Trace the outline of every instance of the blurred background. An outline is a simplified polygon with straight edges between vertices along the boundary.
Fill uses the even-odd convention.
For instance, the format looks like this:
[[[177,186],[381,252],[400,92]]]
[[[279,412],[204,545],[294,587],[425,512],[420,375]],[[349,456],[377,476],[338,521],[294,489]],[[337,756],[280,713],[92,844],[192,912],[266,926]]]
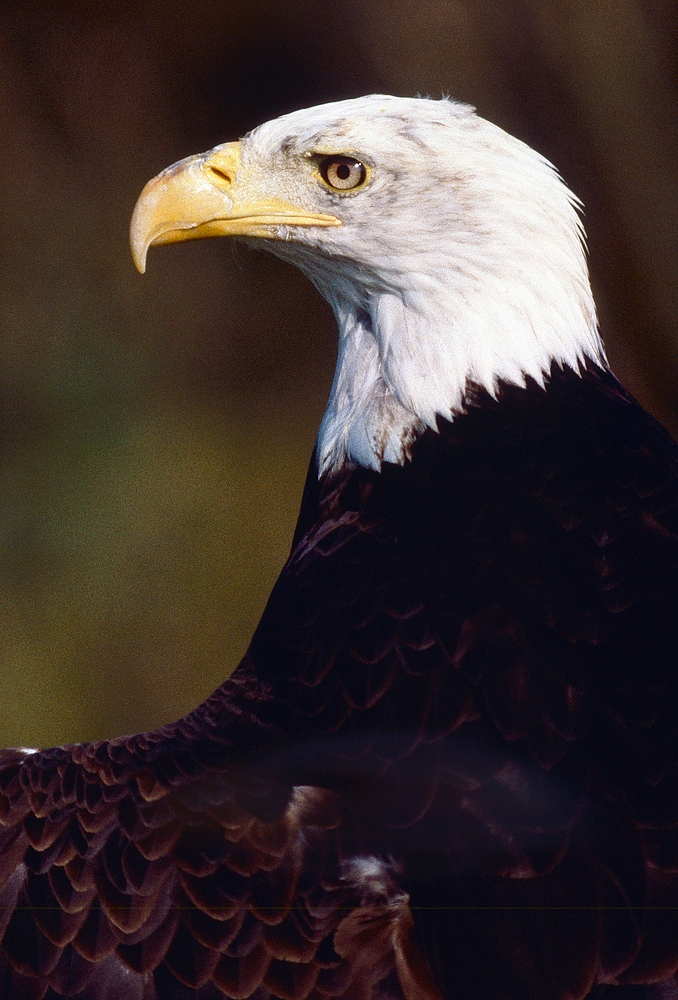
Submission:
[[[0,256],[0,745],[44,745],[113,735],[159,725],[190,709],[224,679],[242,655],[289,547],[308,461],[333,372],[336,333],[329,309],[302,276],[277,259],[218,240],[151,251],[147,276],[136,275],[128,250],[127,227],[135,199],[148,178],[180,157],[237,137],[263,120],[300,107],[370,92],[456,97],[549,156],[585,204],[592,276],[612,367],[646,406],[678,434],[678,10],[671,0],[343,0],[141,0],[137,3],[89,0],[3,0],[0,16]]]

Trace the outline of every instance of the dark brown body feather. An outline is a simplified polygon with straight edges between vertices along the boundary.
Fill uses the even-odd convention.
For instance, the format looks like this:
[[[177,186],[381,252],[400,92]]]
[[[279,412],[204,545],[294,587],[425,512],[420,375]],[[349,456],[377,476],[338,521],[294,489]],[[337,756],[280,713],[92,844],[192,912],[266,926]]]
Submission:
[[[84,1000],[216,1000],[220,997],[282,998],[558,1000],[612,991],[611,996],[673,996],[670,984],[649,993],[638,984],[668,982],[678,967],[678,449],[608,373],[592,368],[582,376],[556,369],[547,388],[504,388],[496,401],[478,392],[465,415],[418,440],[405,467],[385,466],[381,473],[353,469],[319,484],[312,464],[292,555],[277,582],[248,654],[234,675],[193,714],[155,733],[32,754],[0,750],[0,996],[8,999],[77,996]]]

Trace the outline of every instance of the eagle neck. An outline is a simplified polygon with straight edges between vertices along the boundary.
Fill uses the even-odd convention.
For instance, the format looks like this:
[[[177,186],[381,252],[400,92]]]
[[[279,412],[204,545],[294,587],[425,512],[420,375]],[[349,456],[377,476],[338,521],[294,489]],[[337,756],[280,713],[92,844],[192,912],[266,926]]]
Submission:
[[[553,364],[579,371],[588,360],[606,368],[604,350],[598,334],[595,308],[586,275],[558,275],[558,280],[529,283],[476,275],[447,273],[438,278],[416,274],[393,276],[366,294],[365,285],[341,296],[327,286],[320,288],[334,309],[339,329],[338,357],[332,389],[319,432],[317,448],[318,474],[335,471],[348,464],[379,470],[383,462],[403,464],[410,458],[412,445],[426,428],[437,430],[439,416],[451,421],[465,410],[469,384],[482,388],[495,399],[500,384],[524,386],[528,377],[543,386]]]

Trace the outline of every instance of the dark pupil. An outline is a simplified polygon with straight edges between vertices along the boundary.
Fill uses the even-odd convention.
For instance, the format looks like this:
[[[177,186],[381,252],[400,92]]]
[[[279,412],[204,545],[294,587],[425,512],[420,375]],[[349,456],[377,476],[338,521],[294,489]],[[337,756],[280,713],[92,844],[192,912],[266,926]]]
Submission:
[[[337,166],[336,171],[337,177],[342,180],[348,179],[350,175],[350,168],[346,163],[342,163]]]

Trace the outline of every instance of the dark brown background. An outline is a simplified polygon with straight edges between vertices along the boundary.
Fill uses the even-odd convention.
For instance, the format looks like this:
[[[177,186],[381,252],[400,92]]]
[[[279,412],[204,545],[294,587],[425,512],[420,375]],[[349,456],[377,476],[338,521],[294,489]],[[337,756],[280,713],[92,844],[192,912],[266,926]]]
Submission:
[[[406,95],[451,93],[549,156],[585,203],[592,275],[613,368],[652,411],[678,432],[678,243],[677,10],[673,3],[644,0],[469,0],[203,1],[121,3],[3,1],[0,17],[1,212],[0,345],[0,744],[43,744],[98,737],[157,725],[189,709],[223,679],[242,654],[288,548],[306,466],[332,373],[335,339],[331,312],[299,274],[275,259],[214,240],[151,252],[147,276],[136,275],[127,248],[127,224],[136,197],[147,178],[177,158],[236,137],[263,120],[297,107],[377,91]]]

